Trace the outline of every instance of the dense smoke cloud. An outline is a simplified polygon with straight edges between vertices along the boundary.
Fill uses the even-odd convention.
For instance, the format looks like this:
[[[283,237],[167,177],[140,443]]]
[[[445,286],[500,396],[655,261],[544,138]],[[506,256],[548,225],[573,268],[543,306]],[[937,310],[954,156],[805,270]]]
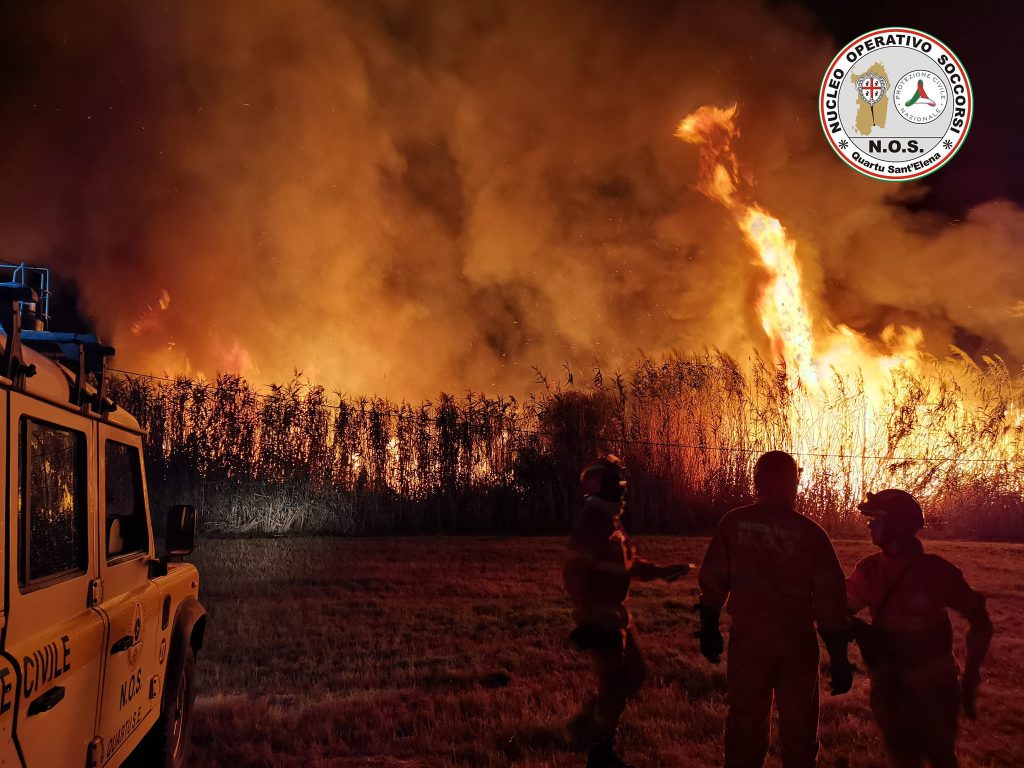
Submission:
[[[860,177],[833,157],[813,110],[821,73],[839,45],[797,10],[646,2],[354,2],[235,2],[118,3],[33,9],[8,25],[2,110],[3,171],[0,189],[7,258],[48,264],[77,283],[84,310],[117,347],[120,366],[168,372],[240,370],[258,382],[288,377],[295,368],[326,385],[353,392],[417,398],[470,388],[521,394],[532,385],[534,365],[556,374],[565,361],[576,371],[625,365],[636,353],[721,347],[741,356],[766,345],[752,308],[761,278],[732,220],[696,190],[697,151],[672,137],[677,120],[702,104],[740,103],[738,153],[761,204],[780,219],[796,240],[817,315],[876,334],[889,321],[922,325],[930,351],[941,354],[956,340],[1024,359],[1023,276],[1013,265],[1024,216],[1009,202],[983,204],[958,224],[903,205],[915,192]]]

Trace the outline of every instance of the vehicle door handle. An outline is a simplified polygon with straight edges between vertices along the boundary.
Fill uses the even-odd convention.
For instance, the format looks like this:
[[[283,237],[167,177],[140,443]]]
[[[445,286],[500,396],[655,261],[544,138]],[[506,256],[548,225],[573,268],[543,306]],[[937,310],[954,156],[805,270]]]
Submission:
[[[44,693],[31,702],[28,708],[28,716],[33,716],[53,709],[56,705],[62,701],[65,695],[65,688],[62,686],[55,686]]]
[[[126,635],[115,642],[111,647],[110,654],[112,655],[131,649],[133,642],[133,637],[130,635]]]

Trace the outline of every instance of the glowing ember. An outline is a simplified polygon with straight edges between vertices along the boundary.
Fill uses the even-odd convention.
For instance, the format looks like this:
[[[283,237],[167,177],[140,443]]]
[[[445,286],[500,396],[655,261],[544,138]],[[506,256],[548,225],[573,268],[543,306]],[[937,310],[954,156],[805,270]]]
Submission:
[[[133,336],[140,336],[145,333],[153,331],[161,327],[161,320],[157,311],[152,305],[147,305],[146,310],[130,325],[129,330]],[[171,299],[169,292],[163,288],[157,304],[161,312],[167,311],[170,305]]]

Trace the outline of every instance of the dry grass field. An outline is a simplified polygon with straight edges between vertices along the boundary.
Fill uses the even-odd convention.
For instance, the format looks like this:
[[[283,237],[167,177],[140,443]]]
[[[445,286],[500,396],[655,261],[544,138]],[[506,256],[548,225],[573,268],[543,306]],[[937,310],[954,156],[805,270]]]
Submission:
[[[211,768],[265,768],[508,766],[566,767],[584,764],[567,739],[565,724],[592,684],[585,661],[562,646],[571,625],[560,581],[563,538],[418,538],[402,539],[285,538],[250,540],[203,540],[193,558],[202,572],[202,598],[211,615],[205,648],[199,659],[200,686],[193,765]],[[692,636],[695,583],[691,577],[671,585],[638,585],[632,603],[653,678],[625,714],[622,731],[623,751],[641,767],[690,768],[719,765],[724,712],[725,667],[710,667],[698,654]],[[1024,766],[1024,545],[930,541],[926,546],[962,566],[969,580],[988,595],[996,631],[979,705],[979,721],[965,723],[960,748],[964,767]],[[822,701],[822,768],[884,766],[879,739],[866,710],[866,680],[859,677],[851,695]],[[665,561],[700,560],[706,539],[658,537],[639,540],[642,554]],[[841,542],[836,546],[847,570],[872,547],[865,542]],[[958,644],[962,653],[963,623],[956,622]]]

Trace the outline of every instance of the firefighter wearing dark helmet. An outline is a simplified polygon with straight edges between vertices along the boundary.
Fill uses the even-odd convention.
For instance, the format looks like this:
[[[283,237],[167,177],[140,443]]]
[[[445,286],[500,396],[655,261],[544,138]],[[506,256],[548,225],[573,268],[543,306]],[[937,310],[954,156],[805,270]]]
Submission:
[[[915,498],[903,490],[891,489],[869,494],[858,508],[868,519],[871,541],[882,550],[860,561],[847,581],[848,603],[852,614],[868,608],[872,617],[871,626],[855,619],[855,633],[871,678],[871,706],[893,763],[900,768],[916,768],[927,763],[934,768],[952,768],[958,765],[955,748],[958,714],[962,705],[966,716],[974,718],[976,694],[980,681],[980,671],[993,632],[983,596],[969,586],[960,570],[939,555],[926,554],[916,534],[925,525],[922,510]],[[960,678],[952,650],[952,630],[947,608],[960,612],[968,621],[965,670]]]
[[[624,768],[628,765],[613,751],[618,722],[628,699],[637,693],[646,678],[647,671],[636,641],[636,633],[627,605],[631,580],[648,581],[658,580],[673,581],[691,570],[689,565],[659,566],[638,558],[621,522],[621,515],[625,507],[626,475],[622,462],[612,454],[587,464],[579,477],[585,504],[575,520],[569,542],[569,551],[563,572],[564,582],[572,603],[576,628],[569,638],[577,649],[589,653],[598,688],[592,712],[586,713],[591,725],[588,768]]]
[[[831,691],[834,696],[848,691],[852,684],[852,671],[847,657],[846,598],[843,572],[829,537],[821,527],[795,510],[800,474],[792,455],[774,450],[759,457],[754,470],[755,503],[729,511],[719,523],[699,573],[700,652],[711,662],[718,664],[725,645],[719,627],[719,611],[726,605],[732,620],[728,652],[728,711],[725,739],[725,767],[730,768],[761,768],[769,748],[771,707],[774,699],[778,710],[781,761],[784,768],[815,768],[818,753],[819,651],[815,622],[830,654]]]

